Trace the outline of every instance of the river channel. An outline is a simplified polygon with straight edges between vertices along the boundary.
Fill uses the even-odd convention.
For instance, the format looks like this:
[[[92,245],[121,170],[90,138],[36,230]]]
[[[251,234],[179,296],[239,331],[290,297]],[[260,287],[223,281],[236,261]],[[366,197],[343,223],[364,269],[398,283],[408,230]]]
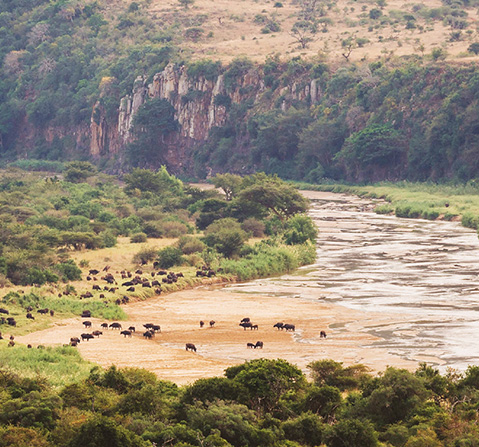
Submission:
[[[437,359],[431,362],[443,372],[449,367],[464,371],[468,365],[479,364],[479,309],[479,242],[476,232],[462,227],[456,222],[405,219],[375,214],[371,201],[339,194],[309,193],[312,200],[311,216],[319,228],[316,264],[301,269],[294,275],[260,280],[231,286],[226,289],[232,292],[255,293],[292,299],[335,303],[348,308],[366,312],[393,315],[393,322],[376,321],[370,323],[361,330],[379,338],[370,346],[387,350],[389,354],[410,360],[420,361],[421,355]],[[332,334],[347,330],[344,323],[330,324]]]

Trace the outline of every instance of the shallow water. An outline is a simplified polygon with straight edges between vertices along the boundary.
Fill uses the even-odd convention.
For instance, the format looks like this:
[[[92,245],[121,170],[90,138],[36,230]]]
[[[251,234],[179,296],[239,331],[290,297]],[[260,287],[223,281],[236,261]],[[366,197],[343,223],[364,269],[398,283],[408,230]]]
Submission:
[[[357,310],[398,314],[397,323],[370,325],[364,330],[381,338],[373,345],[384,347],[391,353],[407,359],[418,359],[422,357],[438,357],[442,372],[449,366],[463,371],[470,364],[479,364],[479,339],[475,337],[479,332],[479,242],[476,232],[462,227],[455,222],[416,220],[377,215],[372,212],[371,202],[343,195],[336,195],[333,200],[315,199],[310,213],[319,228],[317,264],[299,270],[296,274],[230,286],[227,290],[310,300],[329,301]],[[343,329],[332,324],[330,330],[338,332]]]

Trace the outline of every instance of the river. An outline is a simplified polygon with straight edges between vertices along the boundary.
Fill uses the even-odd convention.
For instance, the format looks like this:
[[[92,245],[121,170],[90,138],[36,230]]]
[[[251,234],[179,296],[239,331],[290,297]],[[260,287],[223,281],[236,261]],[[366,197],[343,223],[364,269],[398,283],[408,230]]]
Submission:
[[[299,270],[296,275],[266,279],[230,286],[227,290],[287,297],[292,299],[311,300],[335,303],[354,310],[397,315],[394,322],[380,321],[366,325],[362,330],[381,338],[370,345],[386,349],[390,354],[406,359],[420,361],[422,356],[436,357],[436,361],[428,362],[436,364],[443,373],[449,367],[462,370],[473,364],[479,364],[479,339],[475,338],[479,331],[479,242],[476,232],[462,227],[457,222],[431,221],[416,219],[405,219],[375,214],[371,201],[339,194],[308,193],[313,200],[310,214],[319,228],[316,264]],[[331,324],[329,329],[338,332],[346,329],[344,323]]]

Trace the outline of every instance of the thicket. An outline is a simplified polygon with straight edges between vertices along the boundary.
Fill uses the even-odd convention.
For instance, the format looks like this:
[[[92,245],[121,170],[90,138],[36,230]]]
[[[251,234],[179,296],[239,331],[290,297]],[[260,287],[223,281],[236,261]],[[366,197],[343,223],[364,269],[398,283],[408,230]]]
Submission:
[[[414,372],[389,367],[379,376],[371,376],[363,365],[344,366],[334,360],[318,360],[308,365],[311,381],[295,366],[283,360],[258,359],[227,368],[224,376],[198,380],[192,384],[182,387],[157,378],[153,373],[137,368],[119,369],[113,366],[105,370],[82,364],[72,347],[41,351],[18,348],[26,368],[19,372],[1,370],[2,402],[0,409],[0,445],[6,447],[23,445],[36,446],[83,446],[98,447],[170,445],[176,447],[217,446],[325,446],[398,447],[429,446],[474,446],[478,436],[476,410],[479,397],[478,367],[470,366],[465,373],[452,372],[442,376],[436,369],[423,364]],[[35,361],[39,365],[54,364],[44,374],[57,370],[55,376],[28,377]],[[70,377],[62,383],[58,378],[74,363],[82,369],[76,377]],[[0,356],[4,357],[14,350],[1,346]]]
[[[218,178],[218,185],[228,190],[228,182],[235,183],[234,193],[224,196],[215,191],[202,191],[186,186],[163,167],[156,172],[137,168],[123,177],[124,184],[120,186],[119,179],[97,173],[89,162],[70,162],[65,167],[63,178],[11,169],[0,175],[0,278],[3,283],[10,282],[17,285],[42,284],[62,281],[66,283],[81,279],[81,270],[70,257],[73,252],[114,246],[119,236],[129,236],[132,243],[147,243],[148,238],[168,237],[173,238],[181,237],[177,245],[158,250],[148,246],[143,247],[131,261],[144,265],[158,260],[160,268],[167,269],[184,263],[183,255],[197,254],[194,266],[199,267],[246,255],[245,244],[249,236],[240,226],[245,222],[279,235],[277,244],[303,244],[307,240],[314,242],[315,233],[310,230],[314,227],[307,215],[302,215],[307,209],[308,203],[295,189],[278,178],[261,174],[244,177],[225,175]],[[187,236],[200,230],[206,230],[202,238]],[[261,202],[255,199],[259,190],[263,195]],[[296,236],[288,235],[292,230]],[[268,274],[280,272],[276,269]]]

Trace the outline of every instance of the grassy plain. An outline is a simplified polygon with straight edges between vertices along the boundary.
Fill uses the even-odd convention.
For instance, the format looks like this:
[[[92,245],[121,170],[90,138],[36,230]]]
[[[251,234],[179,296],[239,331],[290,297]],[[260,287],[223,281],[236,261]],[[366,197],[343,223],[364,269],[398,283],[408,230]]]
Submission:
[[[194,59],[209,58],[227,63],[239,56],[246,56],[261,63],[269,55],[277,53],[288,58],[299,56],[330,58],[335,61],[345,61],[343,41],[351,37],[356,43],[348,60],[375,60],[384,56],[429,55],[435,47],[446,51],[449,59],[477,60],[477,56],[467,53],[467,47],[478,38],[477,24],[479,11],[472,7],[460,6],[468,12],[467,27],[458,35],[451,34],[455,31],[440,17],[433,19],[426,17],[417,11],[418,6],[439,10],[445,6],[440,0],[410,2],[406,0],[387,0],[385,6],[378,8],[378,2],[371,0],[340,0],[325,3],[323,22],[307,48],[302,48],[292,34],[291,30],[298,17],[300,1],[252,0],[195,0],[190,8],[182,8],[177,0],[145,0],[138,2],[145,8],[152,19],[174,29],[178,37],[185,36],[186,29],[195,28],[201,30],[200,35],[194,39],[184,38],[182,45],[184,52]],[[108,1],[105,6],[107,16],[113,16],[126,9],[131,2],[126,0]],[[264,33],[264,28],[269,20],[280,26],[278,31]],[[372,21],[368,11],[379,8],[383,16]],[[409,15],[414,18],[408,25]]]

